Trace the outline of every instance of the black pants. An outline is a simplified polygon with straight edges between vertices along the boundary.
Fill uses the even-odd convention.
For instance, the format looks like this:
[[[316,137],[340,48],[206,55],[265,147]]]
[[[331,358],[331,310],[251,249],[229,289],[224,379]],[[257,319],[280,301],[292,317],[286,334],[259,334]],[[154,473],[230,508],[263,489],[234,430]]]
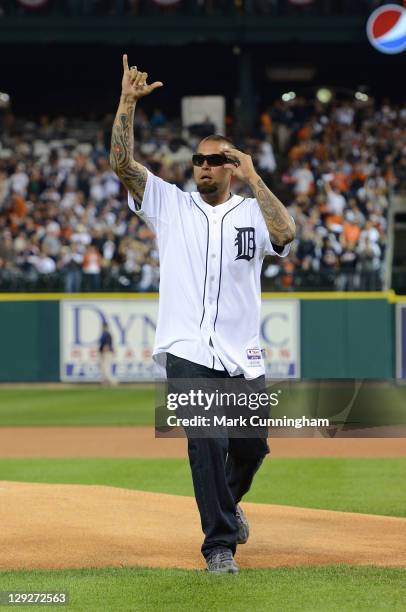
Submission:
[[[269,449],[266,438],[218,438],[210,437],[200,438],[188,437],[188,452],[196,500],[200,514],[202,527],[205,537],[201,550],[205,558],[215,546],[229,547],[235,553],[238,528],[235,511],[236,505],[250,488],[253,478]],[[231,378],[226,371],[219,371],[202,366],[168,353],[167,358],[167,379]],[[251,387],[261,391],[265,388],[265,380],[263,376],[249,382]]]

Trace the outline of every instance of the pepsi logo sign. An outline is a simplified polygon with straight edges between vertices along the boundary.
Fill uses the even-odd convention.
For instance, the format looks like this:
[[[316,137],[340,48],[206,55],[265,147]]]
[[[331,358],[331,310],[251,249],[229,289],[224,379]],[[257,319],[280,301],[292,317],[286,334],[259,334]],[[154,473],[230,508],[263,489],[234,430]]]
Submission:
[[[387,4],[375,10],[370,16],[367,23],[367,35],[370,42],[378,51],[388,54],[395,54],[400,53],[406,49],[406,8],[399,5],[391,4]]]

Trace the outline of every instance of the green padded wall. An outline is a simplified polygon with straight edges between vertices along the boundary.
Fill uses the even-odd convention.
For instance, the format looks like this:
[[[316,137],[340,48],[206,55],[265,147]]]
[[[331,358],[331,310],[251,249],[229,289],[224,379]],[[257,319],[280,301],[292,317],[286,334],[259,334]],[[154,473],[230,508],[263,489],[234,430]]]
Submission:
[[[0,381],[16,382],[21,381],[59,381],[59,301],[14,301],[12,302],[0,302]]]
[[[301,357],[303,378],[394,378],[394,348],[395,344],[394,317],[394,307],[384,299],[349,299],[339,299],[335,300],[301,300]]]
[[[301,366],[302,378],[393,378],[395,374],[395,343],[394,306],[384,299],[301,299]],[[47,381],[59,381],[59,300],[45,301],[10,301],[0,302],[0,382]]]

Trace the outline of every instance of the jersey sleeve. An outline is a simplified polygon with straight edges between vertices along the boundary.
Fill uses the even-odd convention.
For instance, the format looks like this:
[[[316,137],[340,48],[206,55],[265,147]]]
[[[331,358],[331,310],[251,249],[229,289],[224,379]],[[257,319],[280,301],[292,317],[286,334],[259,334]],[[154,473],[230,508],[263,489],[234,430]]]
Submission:
[[[253,220],[256,228],[260,250],[263,257],[268,255],[281,257],[285,257],[289,254],[291,245],[292,243],[287,244],[282,249],[279,247],[274,247],[271,241],[268,230],[259,205],[256,199],[252,199],[253,213]]]
[[[175,185],[171,184],[156,176],[147,170],[148,174],[143,199],[141,204],[135,201],[129,192],[128,195],[128,205],[131,210],[143,218],[155,231],[161,223],[169,223],[171,218],[175,212],[174,208],[180,203],[183,192]]]

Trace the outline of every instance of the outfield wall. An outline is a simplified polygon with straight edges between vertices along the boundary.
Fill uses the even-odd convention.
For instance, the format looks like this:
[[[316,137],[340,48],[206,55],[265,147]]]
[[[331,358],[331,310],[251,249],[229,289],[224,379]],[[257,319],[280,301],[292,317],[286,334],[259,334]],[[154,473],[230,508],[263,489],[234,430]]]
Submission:
[[[264,294],[264,302],[299,300],[297,335],[298,367],[294,372],[304,378],[395,378],[395,303],[403,299],[390,292],[380,293],[324,293]],[[156,296],[149,294],[48,294],[10,294],[0,296],[0,382],[37,381],[60,381],[61,362],[60,303],[69,300],[81,300],[85,303],[101,300],[111,302],[125,302],[128,309],[128,302],[141,300],[150,302],[152,310],[156,311]]]

